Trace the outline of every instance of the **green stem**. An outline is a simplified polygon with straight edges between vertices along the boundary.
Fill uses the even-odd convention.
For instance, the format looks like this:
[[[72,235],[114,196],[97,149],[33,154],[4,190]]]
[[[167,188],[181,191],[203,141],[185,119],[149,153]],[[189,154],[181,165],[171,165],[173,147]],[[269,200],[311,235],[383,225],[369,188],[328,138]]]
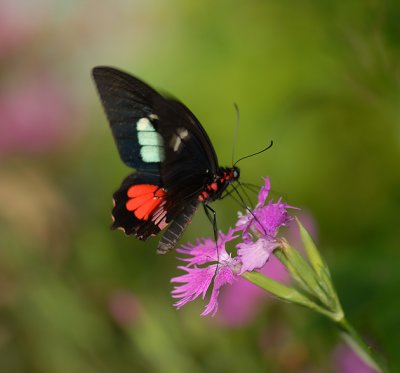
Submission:
[[[342,336],[351,347],[368,366],[380,373],[384,373],[388,372],[385,366],[372,350],[364,341],[357,332],[347,320],[344,315],[339,302],[337,310],[333,311],[319,305],[295,289],[284,285],[265,276],[258,272],[245,272],[240,276],[251,282],[265,290],[271,294],[274,295],[282,300],[303,306],[315,311],[325,316],[330,319],[338,325],[342,332]]]
[[[343,332],[342,335],[345,340],[364,362],[370,367],[380,373],[388,372],[386,366],[380,361],[382,360],[375,355],[371,347],[367,345],[354,328],[347,320],[344,316],[342,319],[337,321],[337,324]]]

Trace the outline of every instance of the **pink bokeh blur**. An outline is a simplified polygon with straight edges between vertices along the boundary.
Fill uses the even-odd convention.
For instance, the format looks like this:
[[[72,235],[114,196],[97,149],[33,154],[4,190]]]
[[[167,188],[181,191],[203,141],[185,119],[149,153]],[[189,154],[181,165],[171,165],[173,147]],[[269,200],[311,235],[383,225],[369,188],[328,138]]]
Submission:
[[[341,343],[343,344],[338,345],[336,349],[333,354],[333,367],[335,368],[335,372],[342,373],[376,373],[376,370],[373,369],[365,364],[365,363],[347,344]]]
[[[131,291],[124,289],[120,289],[114,291],[110,296],[108,300],[108,307],[109,313],[112,318],[118,325],[122,327],[126,327],[131,325],[135,323],[140,314],[140,306],[139,302],[137,298]]]
[[[35,38],[36,34],[40,29],[45,15],[45,7],[36,6],[36,7],[10,0],[2,0],[0,3],[0,60],[10,56],[15,53],[31,42]]]
[[[62,78],[63,72],[48,58],[49,48],[46,37],[53,18],[49,13],[46,0],[41,0],[37,5],[5,0],[0,3],[0,77],[1,81],[0,90],[0,156],[39,154],[63,150],[70,141],[79,137],[78,117],[82,116],[72,87],[68,86],[67,78]]]
[[[76,110],[68,93],[61,84],[47,75],[33,77],[28,81],[18,82],[16,86],[6,92],[0,92],[0,156],[11,154],[41,153],[59,149],[73,137],[74,121]]]

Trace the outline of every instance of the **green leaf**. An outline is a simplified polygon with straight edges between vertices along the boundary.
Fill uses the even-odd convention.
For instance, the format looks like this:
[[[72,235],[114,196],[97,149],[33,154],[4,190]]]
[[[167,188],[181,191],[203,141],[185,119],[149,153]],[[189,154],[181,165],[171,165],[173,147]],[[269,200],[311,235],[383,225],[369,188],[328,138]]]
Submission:
[[[304,227],[298,218],[296,216],[296,221],[299,227],[301,239],[308,257],[313,268],[319,277],[321,277],[321,271],[326,271],[329,275],[329,270],[321,256],[312,238],[308,232]]]
[[[325,304],[332,310],[339,315],[343,313],[340,302],[337,295],[336,291],[333,285],[331,275],[328,267],[326,263],[320,254],[309,232],[305,229],[300,220],[296,218],[297,223],[299,227],[300,233],[301,238],[306,252],[311,265],[312,266],[317,277],[317,280],[325,294],[327,294],[326,302]]]
[[[324,305],[331,304],[328,298],[328,294],[324,291],[323,287],[320,282],[318,275],[309,264],[297,250],[291,247],[288,243],[284,242],[281,248],[288,261],[293,268],[296,274],[296,277],[300,277],[302,281],[298,284],[304,287],[304,283],[306,285],[305,290],[309,292],[319,299]],[[293,271],[290,269],[291,273]]]
[[[295,282],[304,290],[310,294],[314,294],[311,288],[308,287],[308,286],[298,274],[296,270],[292,264],[290,262],[285,254],[281,248],[277,248],[273,253],[285,267],[288,271]]]
[[[282,284],[265,276],[258,272],[246,272],[242,274],[242,277],[253,283],[279,298],[286,301],[301,304],[303,305],[308,303],[309,299],[300,293],[295,289]]]
[[[295,289],[282,284],[271,279],[265,276],[258,272],[244,272],[241,276],[247,280],[253,283],[273,295],[282,300],[290,303],[294,303],[308,308],[319,313],[324,315],[332,320],[336,321],[335,314],[317,304],[306,296],[301,293]]]

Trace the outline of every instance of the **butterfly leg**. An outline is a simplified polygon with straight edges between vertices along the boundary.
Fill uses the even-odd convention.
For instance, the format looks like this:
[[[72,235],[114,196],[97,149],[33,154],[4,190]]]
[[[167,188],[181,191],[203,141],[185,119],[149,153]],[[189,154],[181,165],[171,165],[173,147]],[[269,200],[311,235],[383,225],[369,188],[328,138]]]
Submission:
[[[213,227],[214,238],[217,243],[218,236],[218,232],[216,215],[216,211],[207,204],[205,203],[203,204],[204,210],[208,219],[211,223]]]
[[[231,189],[233,190],[227,191],[225,191],[222,195],[220,199],[223,199],[227,197],[232,195],[235,190]]]
[[[216,247],[217,259],[217,264],[214,276],[217,274],[219,267],[219,258],[218,237],[218,232],[216,215],[216,211],[209,206],[208,204],[204,203],[203,204],[204,210],[210,222],[212,223],[213,227],[214,238]]]

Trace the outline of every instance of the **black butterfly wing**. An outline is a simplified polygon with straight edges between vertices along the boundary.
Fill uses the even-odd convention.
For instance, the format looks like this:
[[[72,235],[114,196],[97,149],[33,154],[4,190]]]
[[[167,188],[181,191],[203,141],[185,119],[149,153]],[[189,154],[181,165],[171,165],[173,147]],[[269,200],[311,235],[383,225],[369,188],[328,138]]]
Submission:
[[[163,246],[162,253],[174,246],[197,207],[197,198],[209,177],[217,171],[218,165],[217,157],[209,138],[197,119],[186,106],[175,100],[165,98],[140,80],[116,69],[105,67],[95,67],[92,72],[118,148],[121,159],[129,166],[138,170],[137,174],[132,175],[126,179],[114,196],[115,204],[113,214],[115,221],[113,227],[119,227],[141,239],[145,239],[150,235],[156,234],[174,219],[175,221],[165,234],[170,243]],[[166,194],[163,198],[162,211],[157,210],[157,216],[151,215],[146,221],[126,210],[127,199],[126,195],[131,185],[156,185],[166,190]],[[144,201],[150,207],[150,201]]]
[[[93,69],[92,74],[95,82],[115,140],[122,161],[130,167],[143,170],[158,170],[162,159],[162,154],[163,150],[159,149],[160,154],[160,159],[154,162],[144,160],[141,154],[141,148],[138,136],[138,124],[141,119],[145,118],[152,124],[157,118],[154,113],[156,107],[161,105],[157,104],[161,99],[160,95],[150,87],[139,80],[128,75],[116,69],[105,67],[97,67]],[[162,147],[162,143],[154,146]]]
[[[196,160],[197,166],[203,171],[209,169],[213,173],[217,172],[218,164],[217,157],[210,140],[197,119],[186,106],[175,100],[165,98],[145,83],[138,79],[117,69],[106,67],[95,67],[92,73],[118,148],[121,159],[130,167],[138,169],[157,169],[162,162],[166,160],[165,165],[181,161],[189,157]],[[143,159],[140,142],[138,136],[138,124],[142,120],[149,121],[163,140],[158,146],[164,148],[160,155],[160,162],[151,162]],[[178,152],[173,150],[173,141],[179,134],[176,129],[186,128],[191,138],[183,141],[188,145],[182,147]],[[172,178],[173,172],[166,175],[167,179]]]

